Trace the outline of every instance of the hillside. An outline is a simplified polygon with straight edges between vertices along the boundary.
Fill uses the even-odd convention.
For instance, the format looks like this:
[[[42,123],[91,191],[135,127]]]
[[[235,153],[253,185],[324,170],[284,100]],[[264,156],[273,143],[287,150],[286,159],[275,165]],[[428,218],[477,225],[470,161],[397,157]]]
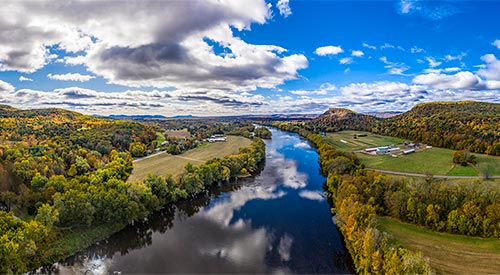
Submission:
[[[318,130],[330,132],[343,130],[352,129],[351,127],[356,127],[356,130],[360,130],[371,131],[380,119],[373,116],[362,114],[357,113],[348,109],[342,108],[331,108],[323,114],[308,123],[309,127],[311,127],[311,130]]]
[[[377,118],[360,114],[344,109],[331,109],[308,124],[309,129],[320,129],[328,131],[351,130],[362,130],[384,135],[393,136],[425,143],[435,146],[453,149],[468,149],[473,152],[495,155],[500,155],[500,113],[500,104],[468,101],[462,102],[445,102],[423,103],[402,114],[387,118]]]

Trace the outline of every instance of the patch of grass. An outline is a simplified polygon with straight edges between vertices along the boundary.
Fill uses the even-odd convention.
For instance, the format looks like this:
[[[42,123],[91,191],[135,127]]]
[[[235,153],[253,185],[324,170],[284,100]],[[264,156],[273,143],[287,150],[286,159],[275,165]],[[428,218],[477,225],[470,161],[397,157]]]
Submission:
[[[392,157],[389,155],[381,155],[375,156],[362,153],[357,153],[357,155],[367,167],[378,169],[414,173],[441,175],[445,175],[453,169],[454,165],[452,161],[453,150],[438,148],[433,148],[420,151],[407,155],[402,155],[396,158]]]
[[[469,165],[468,166],[456,165],[447,173],[447,175],[452,176],[478,176],[478,174],[477,170],[473,167]]]
[[[500,175],[500,157],[496,156],[482,155],[478,154],[474,154],[476,157],[477,163],[477,167],[479,171],[480,175],[484,175],[485,173],[489,173],[489,175]]]
[[[380,229],[391,234],[397,242],[410,249],[420,251],[429,258],[431,267],[439,274],[498,274],[500,270],[500,239],[471,237],[435,232],[414,225],[401,222],[391,218],[382,217],[378,219],[379,230]]]
[[[372,147],[385,146],[395,144],[402,143],[405,141],[402,139],[388,136],[384,136],[373,134],[368,132],[360,131],[355,131],[348,130],[332,133],[328,133],[327,138],[337,149],[342,150],[357,151]],[[357,136],[357,138],[353,137]],[[340,141],[343,140],[344,142]]]
[[[100,225],[89,228],[85,228],[63,229],[59,231],[56,241],[46,251],[44,258],[44,264],[51,264],[59,261],[77,253],[88,247],[98,241],[104,240],[113,234],[123,229],[126,226],[123,224],[103,224],[105,225]]]
[[[455,166],[452,161],[454,150],[434,147],[430,149],[422,149],[413,154],[405,155],[398,153],[399,157],[395,158],[388,155],[369,155],[358,152],[364,149],[403,143],[403,139],[387,136],[383,136],[361,131],[341,131],[327,134],[327,140],[336,148],[343,151],[356,152],[357,155],[367,167],[377,169],[403,172],[414,173],[438,175],[459,176],[474,176],[483,175],[487,173],[491,176],[496,175],[500,175],[500,157],[480,154],[475,154],[477,162],[477,169],[471,166],[464,167],[460,166]],[[354,139],[355,134],[359,137]],[[358,135],[366,135],[361,137]]]
[[[180,130],[167,130],[164,134],[170,137],[179,138],[189,138],[190,136],[190,134],[188,130],[187,129],[184,129]]]
[[[170,173],[175,177],[181,175],[186,164],[191,163],[194,165],[199,165],[213,158],[221,158],[228,155],[238,153],[240,147],[244,147],[250,145],[251,141],[250,139],[238,136],[229,136],[226,142],[207,143],[207,144],[188,151],[180,155],[172,155],[165,153],[156,154],[151,157],[136,161],[133,164],[134,168],[132,173],[127,181],[142,181],[151,173],[163,176]]]

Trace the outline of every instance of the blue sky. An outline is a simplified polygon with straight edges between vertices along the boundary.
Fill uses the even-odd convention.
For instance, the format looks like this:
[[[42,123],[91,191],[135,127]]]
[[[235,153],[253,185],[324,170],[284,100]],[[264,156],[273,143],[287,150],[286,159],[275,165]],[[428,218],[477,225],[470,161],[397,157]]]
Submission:
[[[351,1],[237,0],[192,1],[74,1],[70,3],[18,1],[7,2],[0,11],[0,103],[23,108],[59,107],[90,114],[163,114],[223,115],[269,113],[320,113],[331,107],[346,107],[360,112],[383,111],[406,111],[419,102],[471,100],[500,102],[500,30],[497,26],[500,4],[495,1]]]

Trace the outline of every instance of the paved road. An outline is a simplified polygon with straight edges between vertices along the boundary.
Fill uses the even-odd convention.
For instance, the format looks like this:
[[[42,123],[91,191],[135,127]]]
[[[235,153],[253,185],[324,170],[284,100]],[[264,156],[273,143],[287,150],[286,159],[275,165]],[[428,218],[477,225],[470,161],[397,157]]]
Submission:
[[[377,169],[367,168],[365,169],[383,173],[388,174],[400,175],[405,176],[422,177],[426,177],[430,176],[428,174],[424,174],[412,173],[393,171]],[[456,179],[484,179],[484,176],[457,176],[437,175],[430,175],[434,178]],[[489,176],[490,179],[500,179],[500,176]]]

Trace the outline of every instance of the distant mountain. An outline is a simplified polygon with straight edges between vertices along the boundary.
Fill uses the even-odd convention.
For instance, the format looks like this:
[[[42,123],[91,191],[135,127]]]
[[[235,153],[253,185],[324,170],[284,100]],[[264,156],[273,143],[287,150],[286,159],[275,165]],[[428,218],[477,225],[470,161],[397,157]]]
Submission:
[[[387,118],[398,115],[402,114],[404,112],[392,111],[389,111],[385,112],[367,112],[362,114],[373,116],[379,118]]]
[[[142,120],[161,119],[168,118],[162,115],[110,115],[105,117],[116,119],[125,119]]]
[[[348,129],[370,131],[374,133],[399,137],[440,147],[455,149],[467,149],[473,152],[500,155],[500,104],[482,102],[464,101],[462,102],[438,102],[418,104],[407,112],[387,118],[378,118],[369,115],[359,114],[347,109],[332,108],[317,118],[308,123],[308,128],[316,130],[331,131],[336,131]]]
[[[373,116],[364,114],[357,113],[351,110],[343,108],[331,108],[323,114],[312,120],[308,123],[309,127],[318,130],[331,132],[332,131],[337,131],[351,129],[368,131],[372,131],[373,127],[378,123],[379,119]]]

